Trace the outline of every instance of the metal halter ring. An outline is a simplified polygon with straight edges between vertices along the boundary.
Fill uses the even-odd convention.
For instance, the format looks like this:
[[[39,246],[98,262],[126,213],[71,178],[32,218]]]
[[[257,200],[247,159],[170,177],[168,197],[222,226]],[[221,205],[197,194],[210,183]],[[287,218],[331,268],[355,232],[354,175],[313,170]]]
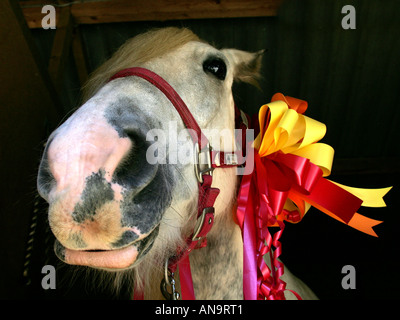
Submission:
[[[160,288],[163,295],[165,299],[170,300],[179,300],[180,297],[180,293],[176,291],[174,275],[174,273],[170,272],[169,268],[168,267],[169,261],[168,257],[165,262],[165,268],[164,273],[165,271],[164,277],[161,282],[160,284]],[[171,289],[170,292],[167,288],[168,285]]]

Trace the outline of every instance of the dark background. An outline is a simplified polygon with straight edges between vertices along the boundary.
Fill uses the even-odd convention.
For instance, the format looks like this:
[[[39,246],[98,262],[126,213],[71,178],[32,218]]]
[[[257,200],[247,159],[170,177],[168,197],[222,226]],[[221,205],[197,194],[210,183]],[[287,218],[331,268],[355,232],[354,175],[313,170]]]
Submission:
[[[344,225],[312,208],[300,223],[295,225],[288,224],[282,238],[283,248],[282,259],[294,274],[306,282],[321,299],[382,299],[399,298],[400,264],[398,235],[400,196],[398,189],[400,174],[399,126],[400,76],[400,6],[398,1],[332,1],[283,1],[276,17],[184,20],[116,23],[79,26],[88,72],[92,71],[109,57],[127,39],[154,27],[175,26],[188,27],[205,40],[219,48],[230,47],[251,51],[269,49],[263,60],[261,90],[242,84],[233,86],[236,105],[252,115],[277,92],[307,100],[309,105],[306,115],[327,124],[328,131],[323,141],[335,148],[335,158],[331,180],[356,187],[376,188],[394,186],[385,199],[387,208],[361,208],[359,213],[385,222],[375,228],[380,238],[371,237]],[[126,289],[115,297],[111,290],[94,286],[83,269],[62,265],[54,256],[52,249],[53,239],[46,226],[46,205],[35,193],[35,171],[46,136],[58,119],[43,101],[32,101],[30,111],[25,111],[17,105],[5,105],[3,98],[14,94],[23,96],[35,86],[6,88],[14,74],[2,71],[1,156],[4,178],[2,182],[0,222],[1,229],[0,248],[0,298],[56,299],[90,299],[101,298],[130,299]],[[57,103],[53,108],[63,117],[79,106],[80,86],[76,64],[70,55],[62,80]],[[30,45],[37,53],[36,58],[46,65],[49,61],[55,30],[31,29],[32,41]],[[40,284],[42,278],[41,269],[46,263],[57,267],[57,289],[44,291]],[[353,5],[356,10],[356,30],[344,30],[341,26],[342,15],[341,10],[344,5]],[[356,270],[356,290],[344,290],[340,283],[344,276],[341,272],[343,265],[353,265]],[[57,120],[49,121],[37,128],[24,125],[39,117]],[[34,73],[40,71],[27,69],[21,64],[14,67],[14,73]],[[27,169],[24,161],[29,158],[34,165]],[[23,206],[31,208],[28,213],[18,209]],[[5,46],[11,48],[14,44],[11,39]]]

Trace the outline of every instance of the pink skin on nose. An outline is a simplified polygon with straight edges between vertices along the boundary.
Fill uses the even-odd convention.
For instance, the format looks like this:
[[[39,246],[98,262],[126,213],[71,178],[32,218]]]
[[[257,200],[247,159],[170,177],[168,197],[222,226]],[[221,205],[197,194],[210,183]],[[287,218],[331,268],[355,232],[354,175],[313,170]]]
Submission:
[[[128,137],[120,138],[118,133],[106,120],[101,114],[88,111],[82,112],[79,111],[66,121],[57,131],[55,136],[48,149],[48,159],[50,169],[56,181],[56,188],[50,192],[49,197],[50,202],[58,198],[67,196],[69,200],[75,203],[79,200],[81,194],[84,189],[86,178],[101,169],[105,171],[105,179],[110,182],[115,194],[117,201],[121,199],[121,186],[111,182],[113,173],[124,156],[130,149],[132,145],[131,141]]]

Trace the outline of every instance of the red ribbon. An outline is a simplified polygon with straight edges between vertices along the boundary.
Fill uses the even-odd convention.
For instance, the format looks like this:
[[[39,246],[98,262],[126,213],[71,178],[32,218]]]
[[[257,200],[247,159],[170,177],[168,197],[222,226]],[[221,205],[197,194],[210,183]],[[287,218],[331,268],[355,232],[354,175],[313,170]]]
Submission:
[[[297,222],[301,220],[305,212],[304,207],[304,201],[332,213],[343,222],[348,223],[361,205],[363,201],[323,177],[323,171],[308,159],[292,154],[285,154],[279,151],[261,158],[256,149],[253,153],[248,153],[246,161],[254,161],[254,168],[252,173],[243,176],[238,196],[237,220],[242,232],[244,247],[243,284],[244,296],[245,300],[268,299],[285,299],[286,283],[280,278],[284,272],[284,266],[278,259],[282,252],[281,244],[279,240],[284,229],[284,221]],[[294,202],[300,210],[290,212],[283,207],[288,199]],[[280,227],[273,237],[267,228],[273,226]],[[271,268],[264,262],[264,256],[269,252],[271,263]],[[301,297],[296,293],[290,290],[297,298]]]
[[[279,240],[284,229],[284,225],[282,215],[275,214],[283,212],[283,207],[287,198],[290,187],[288,183],[288,179],[281,180],[283,174],[270,157],[261,159],[256,151],[252,160],[253,153],[250,153],[245,161],[254,161],[254,170],[252,174],[243,176],[238,197],[237,219],[242,231],[244,246],[243,285],[244,297],[246,300],[267,299],[285,299],[283,292],[286,290],[286,283],[280,278],[284,271],[283,264],[277,260],[281,253],[281,244]],[[273,225],[278,225],[280,229],[272,236],[267,228]],[[271,268],[264,262],[264,255],[270,253]],[[272,247],[276,248],[272,253]]]

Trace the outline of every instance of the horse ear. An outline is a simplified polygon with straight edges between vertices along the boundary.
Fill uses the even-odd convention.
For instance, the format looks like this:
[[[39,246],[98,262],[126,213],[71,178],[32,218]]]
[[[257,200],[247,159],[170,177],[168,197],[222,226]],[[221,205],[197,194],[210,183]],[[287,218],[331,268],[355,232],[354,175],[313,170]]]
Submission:
[[[262,50],[255,52],[250,52],[234,49],[224,49],[220,51],[222,51],[229,61],[234,67],[233,76],[235,81],[240,81],[248,83],[253,85],[259,87],[258,81],[261,77],[260,72],[262,59],[263,55],[266,50]]]

